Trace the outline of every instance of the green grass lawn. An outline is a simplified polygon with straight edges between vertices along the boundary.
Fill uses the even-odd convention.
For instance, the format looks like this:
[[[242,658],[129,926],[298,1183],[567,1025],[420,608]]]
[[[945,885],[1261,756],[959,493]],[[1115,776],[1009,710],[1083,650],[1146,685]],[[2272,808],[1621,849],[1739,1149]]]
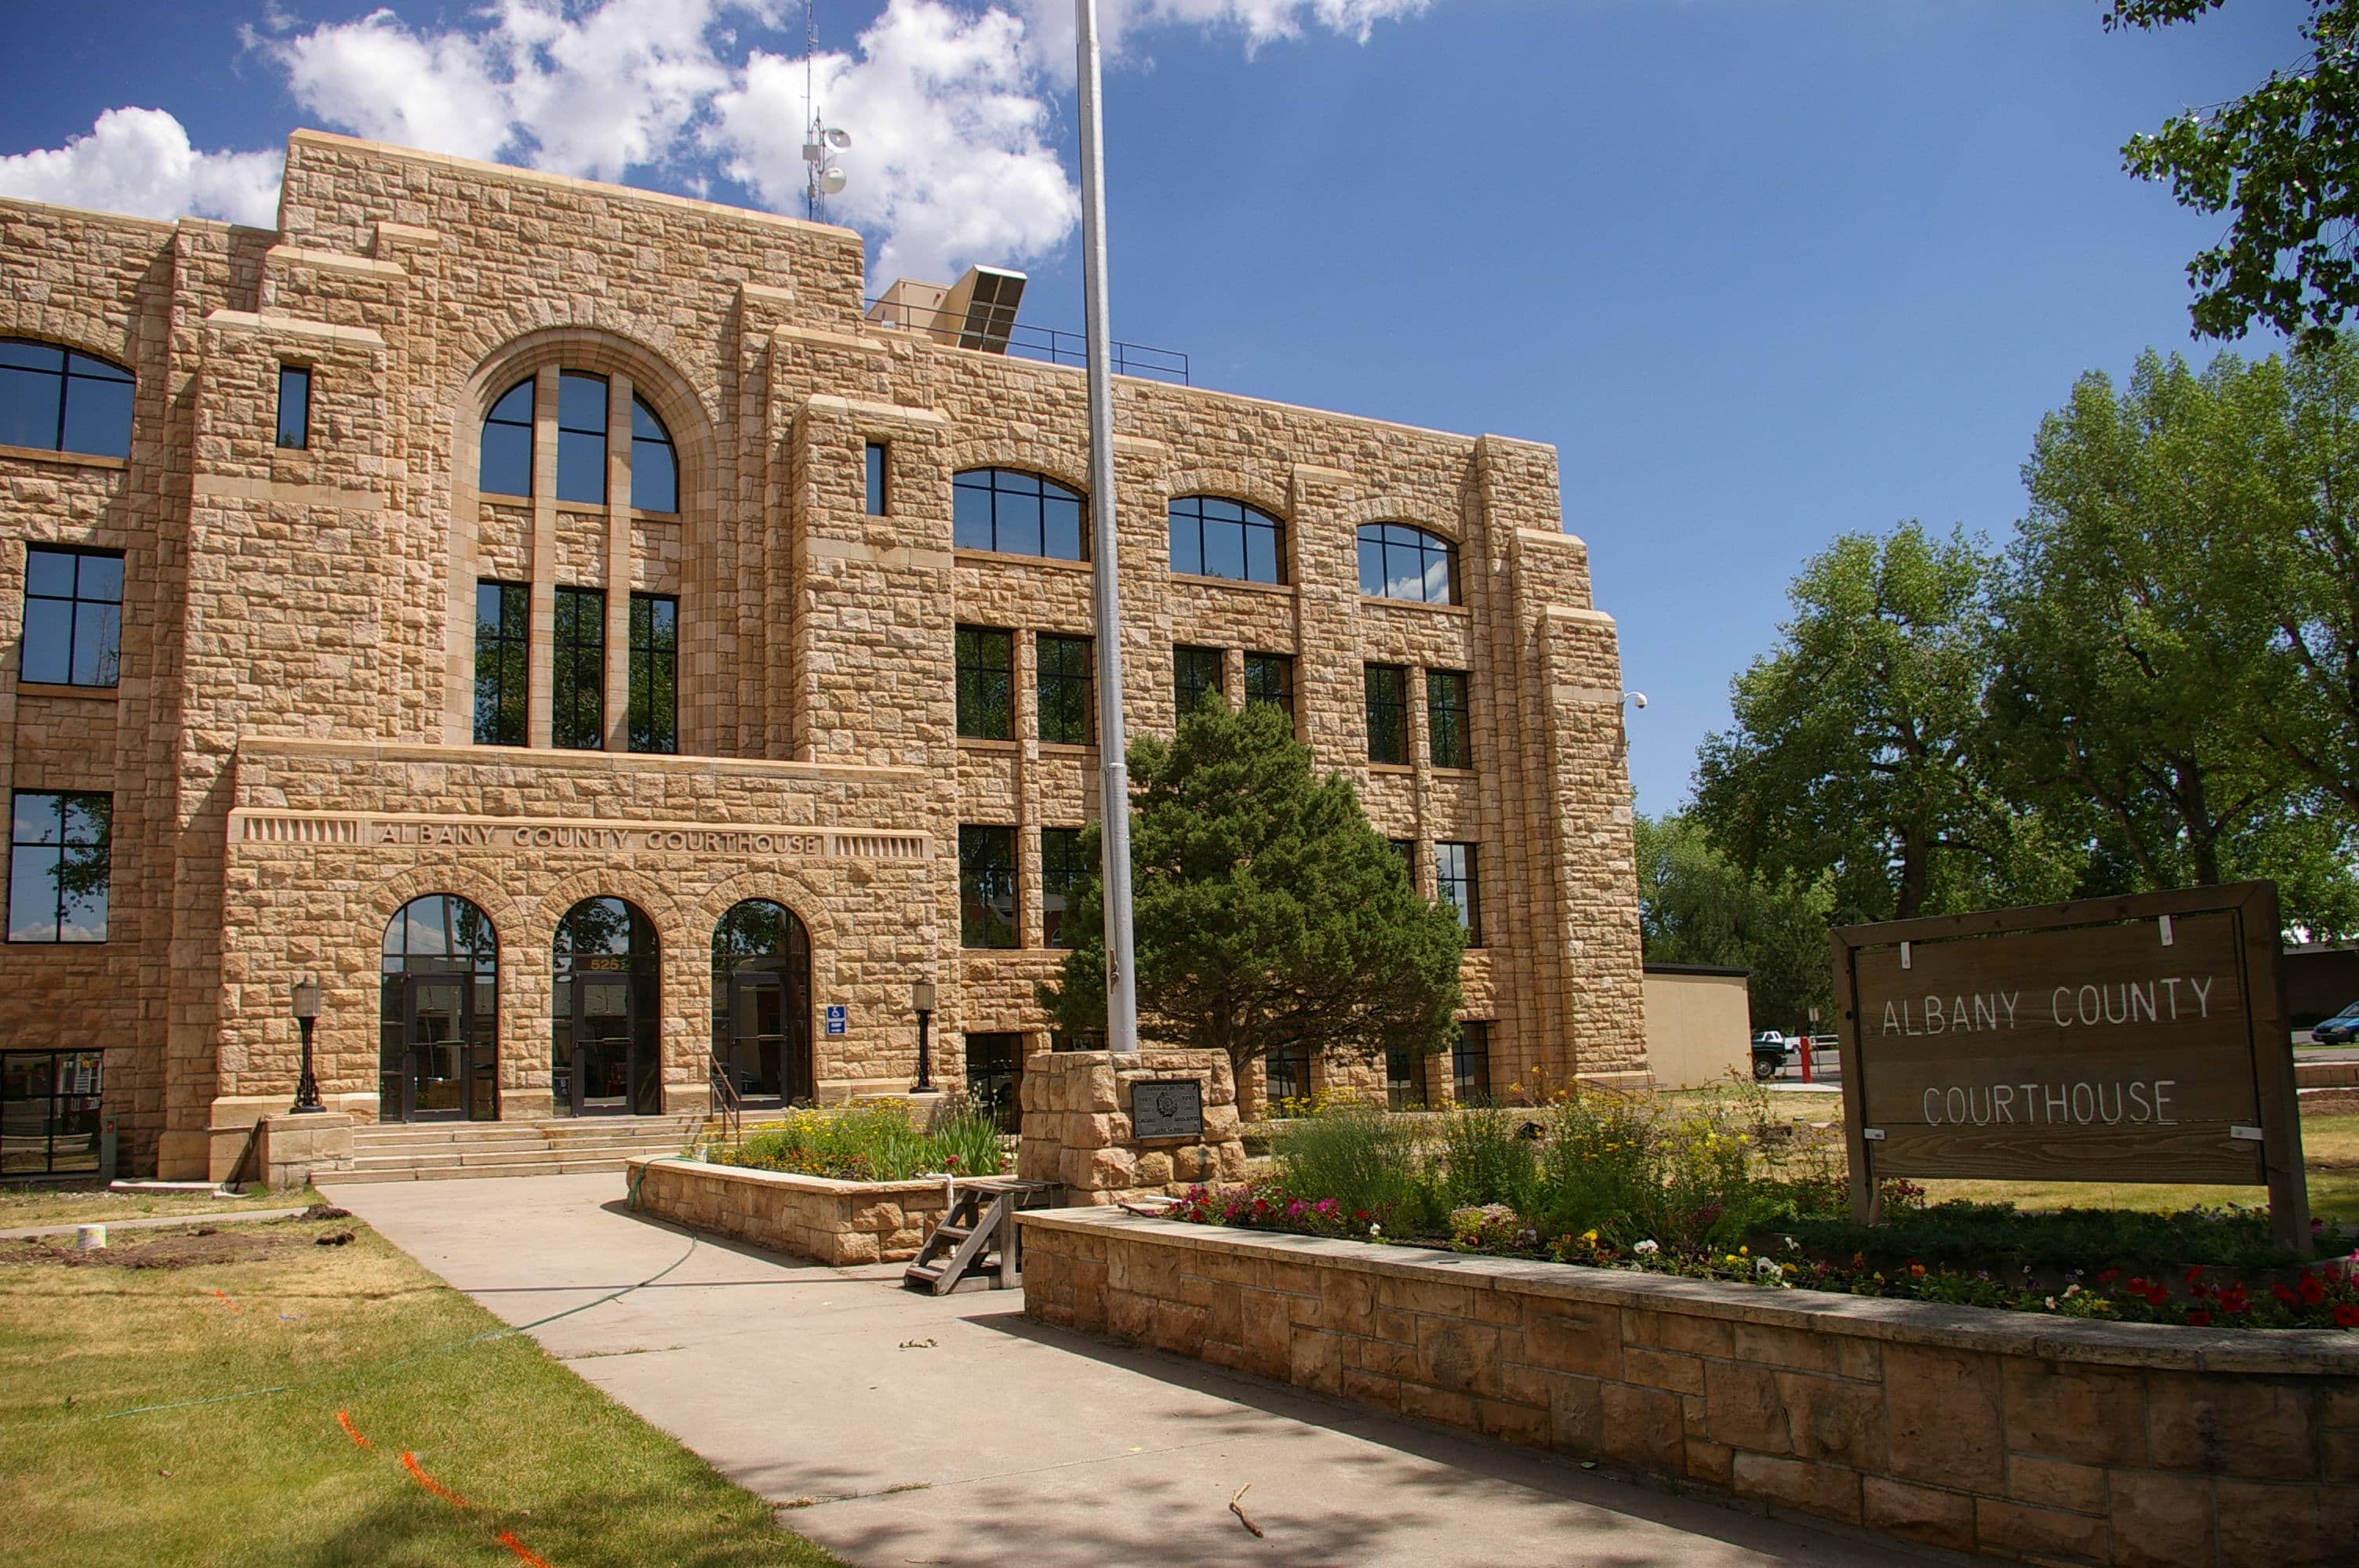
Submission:
[[[503,1531],[551,1568],[743,1568],[835,1563],[826,1552],[777,1528],[769,1508],[514,1334],[443,1350],[501,1325],[354,1220],[238,1224],[207,1237],[179,1229],[123,1233],[100,1264],[63,1262],[69,1243],[0,1242],[0,1514],[19,1548],[38,1541],[38,1560],[102,1568],[374,1565],[399,1568],[530,1563],[499,1540]],[[136,1406],[204,1400],[280,1383],[291,1391],[118,1417]],[[468,1500],[464,1509],[430,1491],[403,1465],[406,1450],[432,1481]],[[374,1446],[361,1447],[338,1422],[340,1410]],[[320,1247],[317,1236],[352,1231],[349,1245]]]
[[[310,1189],[259,1190],[227,1198],[210,1193],[114,1193],[94,1179],[88,1182],[53,1185],[0,1188],[0,1229],[73,1223],[107,1222],[135,1218],[232,1212],[239,1209],[300,1207],[318,1201],[318,1195]]]

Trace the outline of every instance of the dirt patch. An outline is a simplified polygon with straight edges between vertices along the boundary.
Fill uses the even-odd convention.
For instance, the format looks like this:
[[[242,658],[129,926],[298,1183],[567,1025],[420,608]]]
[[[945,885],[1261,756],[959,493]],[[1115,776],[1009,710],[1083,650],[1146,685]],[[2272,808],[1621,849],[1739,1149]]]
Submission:
[[[119,1268],[136,1270],[166,1270],[257,1260],[288,1245],[289,1238],[201,1227],[190,1231],[155,1235],[87,1252],[76,1249],[72,1238],[39,1238],[0,1243],[0,1265]]]

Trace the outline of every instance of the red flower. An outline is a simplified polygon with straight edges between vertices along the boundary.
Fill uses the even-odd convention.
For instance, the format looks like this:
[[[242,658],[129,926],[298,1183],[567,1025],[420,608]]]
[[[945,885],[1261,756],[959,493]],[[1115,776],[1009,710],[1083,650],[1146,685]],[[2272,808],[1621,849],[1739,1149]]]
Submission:
[[[2246,1291],[2242,1284],[2235,1284],[2218,1293],[2217,1300],[2220,1309],[2224,1313],[2232,1315],[2244,1314],[2249,1311],[2250,1304]]]
[[[2095,1280],[2098,1284],[2108,1284],[2120,1276],[2120,1270],[2113,1268],[2109,1268],[2096,1274]],[[2135,1281],[2132,1288],[2136,1288]]]
[[[2335,1325],[2340,1328],[2359,1328],[2359,1306],[2339,1303],[2332,1308]]]
[[[2187,1324],[2195,1326],[2211,1326],[2212,1317],[2210,1313],[2199,1310],[2190,1310],[2186,1316]]]
[[[2301,1298],[2279,1281],[2271,1285],[2272,1292],[2277,1300],[2289,1307],[2299,1306],[2301,1303]]]
[[[2202,1277],[2203,1266],[2200,1265],[2190,1266],[2185,1277],[2185,1282],[2190,1286],[2195,1286]]]
[[[2325,1286],[2316,1276],[2305,1274],[2299,1281],[2298,1287],[2299,1297],[2303,1304],[2314,1306],[2321,1303],[2325,1294]]]

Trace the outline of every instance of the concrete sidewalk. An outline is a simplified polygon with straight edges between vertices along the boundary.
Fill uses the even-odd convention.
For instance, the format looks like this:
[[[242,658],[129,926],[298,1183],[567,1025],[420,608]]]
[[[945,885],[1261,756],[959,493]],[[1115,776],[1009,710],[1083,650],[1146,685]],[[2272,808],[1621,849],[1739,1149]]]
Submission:
[[[534,1331],[581,1375],[760,1495],[788,1507],[781,1521],[864,1568],[1022,1563],[1025,1568],[1250,1564],[1497,1568],[1579,1564],[1863,1568],[1901,1561],[1965,1562],[1876,1538],[1665,1495],[1595,1472],[1025,1320],[1016,1292],[926,1298],[897,1289],[898,1265],[837,1271],[701,1238],[627,1213],[621,1176],[592,1174],[334,1187],[328,1195],[510,1323],[532,1322],[678,1267],[647,1288]],[[1227,1509],[1232,1494],[1250,1481],[1242,1507],[1267,1534],[1256,1540]]]

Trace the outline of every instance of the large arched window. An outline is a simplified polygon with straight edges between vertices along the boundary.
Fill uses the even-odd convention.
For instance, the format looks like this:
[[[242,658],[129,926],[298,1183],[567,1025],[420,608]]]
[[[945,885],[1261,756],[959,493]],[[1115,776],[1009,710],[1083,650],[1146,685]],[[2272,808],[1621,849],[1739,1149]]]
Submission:
[[[1041,557],[1077,561],[1087,559],[1086,508],[1082,493],[1049,478],[1025,471],[995,468],[962,471],[954,476],[953,542],[956,548]]]
[[[1282,584],[1286,579],[1285,525],[1281,521],[1243,503],[1202,495],[1176,498],[1168,505],[1170,571],[1180,574],[1207,576],[1257,583]]]
[[[126,459],[130,449],[135,378],[127,370],[101,359],[53,344],[17,339],[0,339],[0,445]]]
[[[620,898],[598,897],[577,903],[559,925],[553,943],[552,1108],[558,1115],[658,1114],[662,1107],[659,1044],[659,952],[654,925],[636,906]]]
[[[498,398],[484,420],[481,439],[477,488],[480,493],[521,496],[533,494],[535,423],[534,416],[535,380],[528,376]]]
[[[497,938],[491,921],[479,907],[462,897],[437,894],[413,899],[392,916],[383,936],[381,971],[380,1120],[491,1119],[496,1118]]]
[[[607,500],[608,383],[603,376],[567,370],[559,376],[557,496],[558,501],[603,506]]]
[[[725,1075],[745,1100],[755,1103],[808,1101],[816,1098],[811,1044],[810,959],[809,935],[801,920],[782,904],[766,900],[746,900],[733,906],[717,925],[712,941],[713,1056],[715,1069]]]
[[[1456,546],[1445,539],[1403,523],[1364,524],[1358,531],[1358,558],[1361,593],[1367,596],[1435,604],[1454,604],[1460,601]]]
[[[633,508],[645,512],[675,513],[679,511],[678,470],[675,449],[666,427],[648,404],[634,395],[631,446]]]

